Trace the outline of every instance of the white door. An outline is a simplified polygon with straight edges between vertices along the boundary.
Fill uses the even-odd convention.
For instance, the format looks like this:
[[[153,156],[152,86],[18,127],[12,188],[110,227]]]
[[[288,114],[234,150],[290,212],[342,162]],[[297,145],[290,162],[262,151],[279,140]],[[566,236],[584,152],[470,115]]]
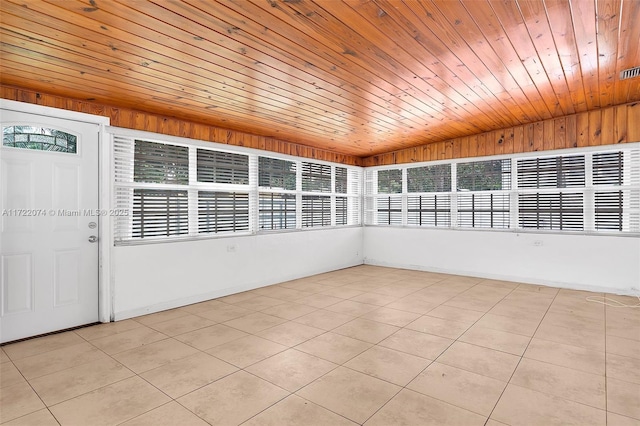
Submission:
[[[6,110],[0,110],[0,118],[3,140],[0,150],[0,341],[5,342],[98,321],[98,207],[98,139],[99,125]]]

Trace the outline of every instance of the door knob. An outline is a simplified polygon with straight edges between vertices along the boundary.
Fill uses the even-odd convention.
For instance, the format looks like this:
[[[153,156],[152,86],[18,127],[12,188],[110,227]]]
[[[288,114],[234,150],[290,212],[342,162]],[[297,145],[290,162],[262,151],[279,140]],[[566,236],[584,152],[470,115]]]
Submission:
[[[98,238],[98,237],[94,235],[90,235],[92,236],[89,236],[88,241],[92,243],[93,243],[97,242]]]

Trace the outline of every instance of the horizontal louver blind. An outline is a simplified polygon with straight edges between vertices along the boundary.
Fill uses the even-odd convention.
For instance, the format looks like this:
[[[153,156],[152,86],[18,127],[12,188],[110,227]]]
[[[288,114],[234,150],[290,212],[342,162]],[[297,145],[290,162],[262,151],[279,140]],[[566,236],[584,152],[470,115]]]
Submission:
[[[259,216],[258,223],[259,229],[267,230],[284,229],[296,229],[296,196],[292,194],[263,193],[259,195],[259,203],[258,212]]]
[[[407,196],[407,200],[408,214],[407,212],[408,225],[423,226],[449,227],[451,224],[451,217],[450,213],[451,205],[451,196],[448,194],[434,195]]]
[[[335,167],[335,192],[337,193],[346,194],[348,191],[348,169],[341,167]]]
[[[451,192],[451,164],[441,164],[437,165],[413,168],[407,169],[407,178],[408,192],[410,193],[421,192]]]
[[[197,178],[198,182],[249,185],[249,161],[247,155],[201,149],[197,149]]]
[[[552,188],[585,187],[585,158],[583,154],[578,156],[562,156],[545,158],[522,159],[517,161],[518,175],[518,188]]]
[[[302,195],[302,227],[331,226],[331,201],[329,196]]]
[[[189,185],[189,155],[187,147],[137,140],[136,139],[134,153],[134,181],[147,183],[178,184]]]
[[[510,212],[509,194],[501,193],[497,194],[491,193],[463,193],[458,195],[458,226],[462,227],[485,228],[509,228],[510,224]]]
[[[245,193],[227,192],[198,191],[198,233],[212,233],[249,231],[249,194]]]
[[[259,157],[258,165],[259,173],[259,186],[265,188],[289,190],[296,190],[296,162],[266,157]]]
[[[610,230],[623,231],[623,222],[625,210],[624,208],[625,202],[624,191],[618,191],[595,192],[595,226],[597,230]]]
[[[322,192],[324,193],[331,192],[331,166],[327,165],[307,162],[302,162],[302,191],[318,192]]]
[[[132,236],[135,238],[143,238],[181,235],[188,234],[189,230],[188,223],[188,200],[187,191],[171,190],[133,189],[133,205]]]
[[[524,228],[544,229],[553,230],[584,230],[584,202],[582,193],[570,193],[562,192],[560,193],[547,193],[519,194],[518,205],[519,203],[519,227]]]
[[[338,196],[336,199],[336,226],[344,225],[348,225],[348,201],[347,197]]]
[[[457,191],[482,191],[507,190],[511,188],[511,160],[489,160],[487,161],[482,161],[466,163],[461,163],[457,165]]]
[[[607,153],[597,153],[593,154],[593,185],[623,185],[624,171],[624,159],[623,152],[609,152]]]
[[[377,225],[395,225],[397,226],[402,225],[402,200],[401,196],[377,196]]]

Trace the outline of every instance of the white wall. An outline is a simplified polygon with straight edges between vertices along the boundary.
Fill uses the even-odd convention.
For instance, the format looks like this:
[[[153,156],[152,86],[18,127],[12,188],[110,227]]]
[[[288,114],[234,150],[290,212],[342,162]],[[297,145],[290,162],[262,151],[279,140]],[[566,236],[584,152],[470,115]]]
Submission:
[[[640,239],[635,237],[503,232],[412,228],[364,227],[364,263],[368,264],[474,276],[588,290],[640,295]]]
[[[114,247],[112,253],[112,286],[114,319],[118,320],[180,306],[284,281],[361,264],[363,263],[362,247],[363,227],[324,229],[212,239],[130,246]]]

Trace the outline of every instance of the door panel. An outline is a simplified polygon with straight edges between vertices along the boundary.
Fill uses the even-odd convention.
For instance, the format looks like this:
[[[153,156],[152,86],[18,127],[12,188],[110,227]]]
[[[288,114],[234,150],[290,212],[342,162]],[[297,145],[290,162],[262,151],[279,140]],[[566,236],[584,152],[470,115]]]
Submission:
[[[98,244],[89,242],[90,235],[98,236],[98,229],[88,227],[91,222],[99,223],[97,216],[90,216],[98,210],[98,125],[0,109],[0,121],[3,131],[3,143],[0,147],[0,269],[0,343],[98,321]]]

